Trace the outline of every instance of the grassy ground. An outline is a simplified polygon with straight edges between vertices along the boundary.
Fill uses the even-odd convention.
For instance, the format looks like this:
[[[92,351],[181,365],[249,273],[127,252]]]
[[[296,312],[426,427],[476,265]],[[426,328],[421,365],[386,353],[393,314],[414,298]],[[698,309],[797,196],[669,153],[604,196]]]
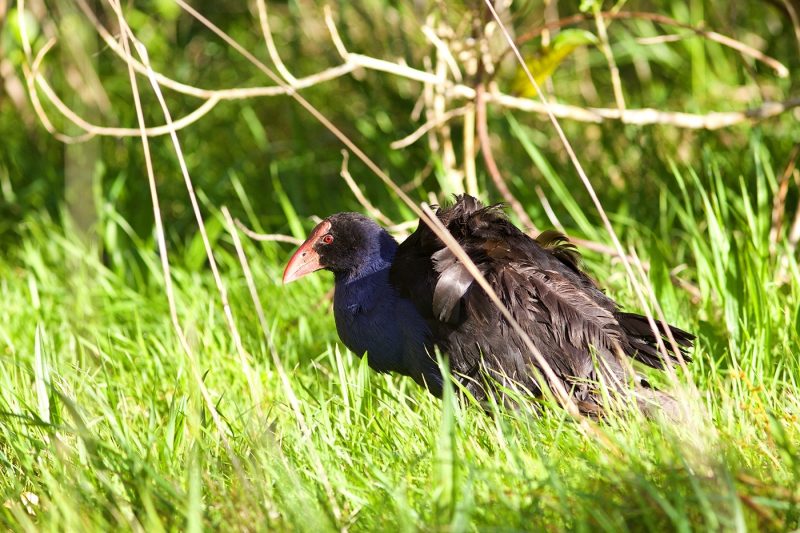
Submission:
[[[270,332],[262,331],[229,233],[211,232],[243,350],[236,348],[199,242],[172,254],[178,313],[188,344],[181,344],[171,323],[154,242],[139,242],[136,254],[114,249],[115,236],[127,228],[109,207],[102,218],[107,268],[62,225],[33,215],[26,223],[22,246],[0,260],[0,497],[0,521],[10,530],[198,530],[204,526],[228,530],[413,530],[417,529],[694,530],[794,529],[800,524],[800,398],[797,381],[800,374],[800,274],[795,258],[779,243],[774,253],[769,250],[770,204],[778,166],[755,140],[752,144],[753,176],[723,176],[712,156],[695,168],[678,168],[660,184],[658,227],[641,227],[619,215],[614,219],[620,233],[651,265],[650,280],[668,318],[699,336],[691,371],[701,397],[691,401],[686,385],[688,418],[678,425],[664,425],[629,414],[609,419],[588,433],[554,407],[539,414],[527,409],[487,416],[474,407],[431,398],[408,379],[376,375],[337,343],[327,292],[332,281],[327,273],[284,288],[278,283],[288,247],[244,242]],[[587,255],[588,268],[618,300],[635,310],[636,298],[619,265],[602,256]],[[696,288],[695,297],[670,282],[669,267],[687,265],[678,275]],[[209,207],[212,228],[223,228],[222,218]],[[578,219],[576,233],[590,231]]]

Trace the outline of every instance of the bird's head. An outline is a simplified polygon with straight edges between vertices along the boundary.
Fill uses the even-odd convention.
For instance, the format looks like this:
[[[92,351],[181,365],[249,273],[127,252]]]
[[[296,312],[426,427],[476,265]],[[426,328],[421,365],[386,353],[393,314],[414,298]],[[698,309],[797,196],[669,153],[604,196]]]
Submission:
[[[338,213],[325,219],[315,227],[308,238],[297,250],[286,265],[283,276],[284,284],[294,281],[317,270],[324,269],[331,271],[336,275],[337,279],[349,277],[360,272],[390,265],[397,245],[393,238],[374,221],[363,215],[356,213]]]

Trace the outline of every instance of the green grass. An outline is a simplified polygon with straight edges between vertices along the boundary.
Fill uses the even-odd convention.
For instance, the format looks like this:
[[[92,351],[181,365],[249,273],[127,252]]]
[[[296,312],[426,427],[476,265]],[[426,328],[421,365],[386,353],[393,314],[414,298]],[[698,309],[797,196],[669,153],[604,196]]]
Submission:
[[[694,168],[676,167],[660,187],[658,226],[643,227],[619,214],[614,219],[621,236],[651,263],[650,280],[668,318],[699,335],[691,371],[702,396],[679,425],[660,424],[629,414],[612,417],[587,435],[559,409],[499,411],[491,418],[473,406],[433,399],[408,379],[376,375],[338,343],[326,294],[332,281],[327,273],[284,288],[278,279],[289,249],[272,244],[244,243],[271,331],[262,333],[233,244],[218,213],[211,214],[215,249],[245,350],[245,366],[236,349],[200,245],[171,250],[179,316],[191,352],[187,355],[173,329],[153,241],[139,240],[134,253],[110,246],[126,226],[109,207],[101,219],[109,268],[60,224],[35,216],[28,217],[20,246],[0,260],[0,521],[11,530],[240,530],[565,530],[787,530],[800,525],[800,397],[797,382],[800,372],[800,272],[795,258],[783,244],[770,256],[768,237],[774,171],[765,148],[753,141],[754,175],[724,176],[711,155]],[[588,255],[587,265],[613,296],[633,310],[637,300],[620,266],[601,256]],[[699,289],[698,302],[670,282],[669,268],[686,265],[679,275]],[[558,202],[582,214],[563,187]]]

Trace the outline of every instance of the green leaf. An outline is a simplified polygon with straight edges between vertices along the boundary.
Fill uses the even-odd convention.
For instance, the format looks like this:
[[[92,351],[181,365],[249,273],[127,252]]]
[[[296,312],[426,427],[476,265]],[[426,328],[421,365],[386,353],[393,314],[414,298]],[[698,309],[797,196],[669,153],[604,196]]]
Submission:
[[[541,86],[555,71],[578,47],[597,43],[597,37],[589,31],[574,29],[561,31],[548,46],[544,48],[533,58],[526,60],[526,64],[537,85]],[[524,69],[518,68],[512,86],[512,91],[516,94],[530,98],[535,97],[537,93],[536,89],[531,83]]]
[[[439,358],[439,362],[443,377],[442,414],[436,446],[435,461],[433,472],[434,487],[432,493],[436,509],[436,514],[441,524],[449,524],[453,516],[458,496],[456,445],[456,434],[455,403],[457,399],[454,392],[446,362]]]

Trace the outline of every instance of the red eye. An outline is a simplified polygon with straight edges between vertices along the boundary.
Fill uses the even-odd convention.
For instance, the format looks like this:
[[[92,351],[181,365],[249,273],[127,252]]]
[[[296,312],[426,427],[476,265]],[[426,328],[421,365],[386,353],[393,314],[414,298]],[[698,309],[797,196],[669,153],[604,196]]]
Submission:
[[[324,244],[330,244],[334,241],[334,237],[330,234],[326,234],[321,239]]]

